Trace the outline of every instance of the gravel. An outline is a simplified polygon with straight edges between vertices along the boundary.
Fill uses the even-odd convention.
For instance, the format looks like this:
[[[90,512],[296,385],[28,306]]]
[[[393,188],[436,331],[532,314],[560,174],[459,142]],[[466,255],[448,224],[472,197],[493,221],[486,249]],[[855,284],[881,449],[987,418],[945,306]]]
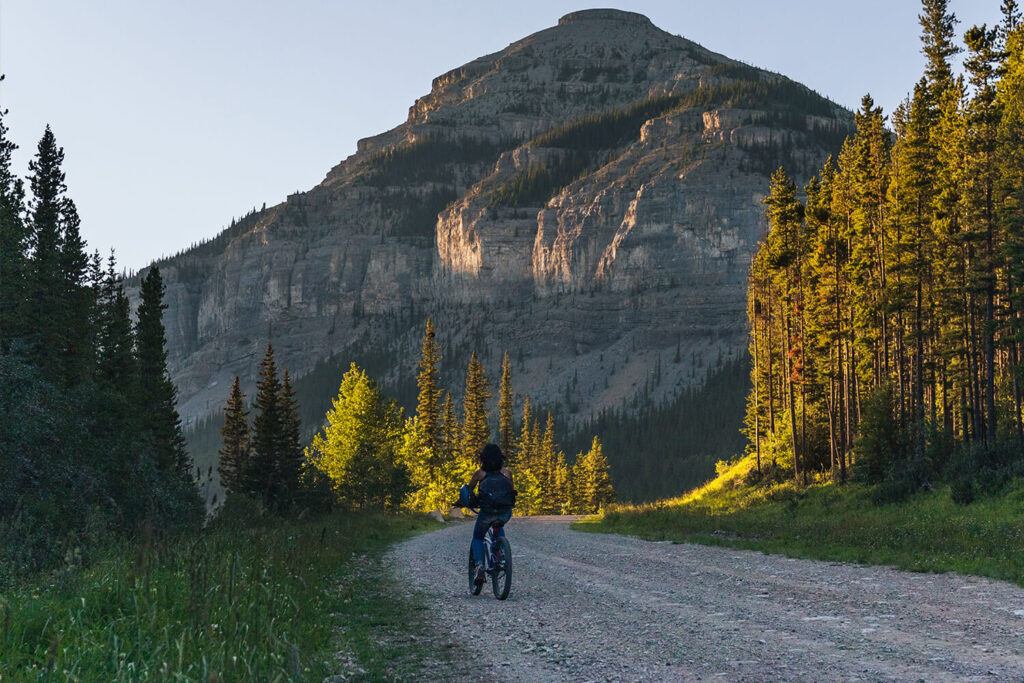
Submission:
[[[435,635],[460,649],[465,670],[432,670],[425,677],[435,680],[465,680],[467,675],[493,681],[831,680],[1024,680],[1024,589],[1004,582],[952,574],[917,574],[887,568],[793,559],[756,552],[686,544],[654,543],[624,536],[573,532],[570,517],[514,518],[507,528],[513,552],[513,585],[508,601],[496,601],[488,583],[479,597],[468,594],[465,564],[473,525],[464,521],[400,544],[387,555],[397,577],[426,598]]]

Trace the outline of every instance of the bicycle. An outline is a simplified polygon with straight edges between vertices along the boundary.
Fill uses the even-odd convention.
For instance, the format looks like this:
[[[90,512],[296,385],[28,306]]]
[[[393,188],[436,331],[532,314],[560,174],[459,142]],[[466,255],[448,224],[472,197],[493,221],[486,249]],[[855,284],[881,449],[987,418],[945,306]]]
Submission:
[[[498,531],[504,524],[500,522],[493,522],[487,532],[484,539],[484,557],[485,575],[490,576],[494,596],[499,600],[505,600],[510,592],[512,576],[512,557],[510,544],[505,536],[499,536]],[[469,588],[472,595],[479,595],[483,586],[475,583],[476,567],[471,547],[469,553],[468,574]],[[468,508],[475,514],[479,515],[478,509]]]

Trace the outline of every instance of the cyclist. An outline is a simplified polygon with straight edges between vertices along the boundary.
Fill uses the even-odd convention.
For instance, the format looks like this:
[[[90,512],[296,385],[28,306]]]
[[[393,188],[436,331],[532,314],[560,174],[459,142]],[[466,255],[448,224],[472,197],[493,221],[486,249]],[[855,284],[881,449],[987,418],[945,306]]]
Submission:
[[[475,583],[480,586],[485,580],[484,550],[484,539],[489,528],[495,523],[499,524],[497,532],[499,537],[505,536],[503,526],[511,517],[516,495],[510,471],[503,467],[504,456],[499,446],[491,443],[482,447],[476,455],[481,467],[472,475],[468,484],[462,487],[460,494],[460,502],[466,506],[475,499],[479,509],[473,533],[473,538],[471,546],[476,567]],[[479,488],[474,497],[474,490],[479,484]]]

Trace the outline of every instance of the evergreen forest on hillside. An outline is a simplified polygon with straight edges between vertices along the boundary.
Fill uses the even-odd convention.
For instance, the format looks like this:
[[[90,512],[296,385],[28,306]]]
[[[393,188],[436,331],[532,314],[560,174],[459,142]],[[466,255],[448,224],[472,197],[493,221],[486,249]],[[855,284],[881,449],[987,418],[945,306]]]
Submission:
[[[924,0],[921,20],[926,69],[910,96],[888,119],[867,95],[856,115],[856,131],[801,192],[783,168],[774,173],[766,203],[771,230],[753,260],[749,288],[751,382],[746,421],[752,482],[858,479],[876,485],[875,498],[890,501],[949,480],[955,502],[969,503],[981,492],[1024,472],[1024,205],[1024,31],[1016,1],[1003,0],[1003,19],[996,27],[972,26],[963,35],[963,47],[956,42],[956,19],[943,0]],[[963,75],[954,74],[950,59],[963,51]]]
[[[182,528],[201,519],[202,509],[175,406],[175,389],[166,370],[166,342],[162,321],[164,288],[158,267],[149,268],[141,282],[140,302],[133,315],[112,253],[104,264],[98,252],[87,253],[74,201],[68,196],[63,167],[64,152],[47,126],[23,181],[10,166],[15,148],[0,113],[0,383],[4,388],[0,395],[0,583],[61,563],[73,566],[89,561],[89,552],[141,527],[162,532]]]
[[[299,410],[287,371],[279,380],[271,344],[263,360],[251,425],[237,377],[225,407],[218,472],[228,499],[241,495],[259,500],[267,508],[283,509],[297,505],[325,509],[334,506],[378,509],[447,510],[454,506],[460,488],[478,467],[477,452],[496,435],[520,494],[516,508],[519,514],[593,513],[615,501],[607,461],[599,438],[595,438],[569,462],[557,445],[554,418],[549,412],[545,420],[531,412],[529,397],[525,397],[519,425],[514,423],[511,364],[505,352],[498,395],[499,423],[495,432],[489,423],[488,402],[493,393],[484,368],[473,352],[467,370],[461,410],[440,384],[441,353],[432,321],[427,319],[417,380],[418,394],[415,414],[407,419],[398,403],[384,395],[377,382],[353,362],[346,372],[322,426],[303,451],[300,444]]]

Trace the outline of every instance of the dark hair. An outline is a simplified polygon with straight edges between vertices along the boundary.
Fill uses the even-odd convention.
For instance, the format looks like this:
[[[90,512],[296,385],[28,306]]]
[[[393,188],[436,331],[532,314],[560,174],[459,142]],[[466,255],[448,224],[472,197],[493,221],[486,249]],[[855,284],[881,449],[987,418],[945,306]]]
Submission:
[[[481,467],[487,472],[495,472],[500,470],[504,460],[504,456],[499,446],[493,443],[489,443],[481,448],[477,453],[477,457],[481,464]]]

